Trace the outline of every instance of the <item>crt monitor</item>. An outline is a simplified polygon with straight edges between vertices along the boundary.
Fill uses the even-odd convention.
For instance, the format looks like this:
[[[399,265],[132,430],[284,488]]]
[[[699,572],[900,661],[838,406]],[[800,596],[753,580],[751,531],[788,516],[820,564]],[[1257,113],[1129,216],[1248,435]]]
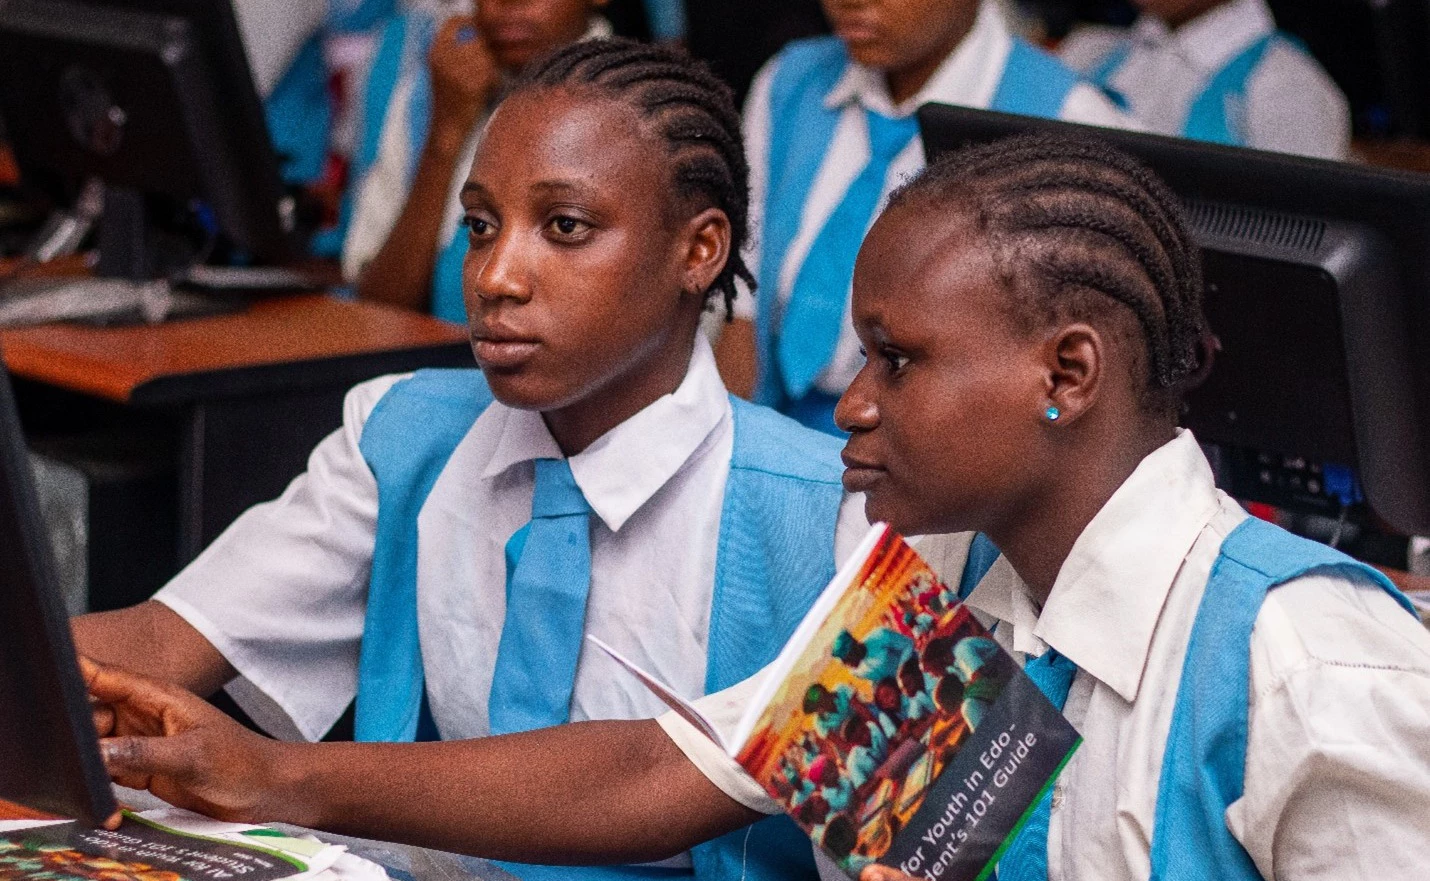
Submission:
[[[1334,517],[1370,513],[1380,526],[1402,534],[1430,534],[1430,177],[1163,137],[930,104],[919,111],[928,156],[1030,130],[1101,137],[1146,163],[1180,196],[1205,260],[1205,313],[1222,346],[1206,382],[1189,394],[1184,420],[1201,441],[1216,445],[1223,487],[1237,497]]]
[[[0,641],[0,798],[96,826],[117,809],[99,753],[96,736],[56,578],[52,552],[41,519],[8,376],[0,360],[0,621],[5,622],[5,636]]]
[[[62,199],[74,198],[87,181],[100,180],[105,186],[104,213],[100,220],[100,275],[142,280],[182,269],[203,247],[178,248],[154,233],[176,220],[222,236],[253,262],[282,263],[294,255],[293,202],[284,191],[230,0],[0,0],[0,113],[25,180]]]

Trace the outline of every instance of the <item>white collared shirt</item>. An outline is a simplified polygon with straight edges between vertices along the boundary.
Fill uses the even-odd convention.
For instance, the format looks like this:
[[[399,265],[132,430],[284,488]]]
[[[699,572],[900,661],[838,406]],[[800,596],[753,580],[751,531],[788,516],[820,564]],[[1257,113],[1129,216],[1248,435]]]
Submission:
[[[998,89],[1012,45],[1012,35],[995,0],[982,0],[972,29],[915,95],[895,106],[883,73],[851,61],[832,90],[820,98],[829,109],[843,109],[827,154],[807,160],[820,165],[802,212],[799,229],[781,263],[778,290],[757,295],[775,295],[785,302],[815,238],[866,164],[870,156],[865,108],[893,118],[906,118],[929,101],[987,109]],[[761,259],[759,239],[767,190],[771,130],[770,90],[782,56],[775,56],[756,76],[745,106],[743,126],[750,171],[750,236],[745,252],[746,265],[757,269]],[[1136,127],[1097,89],[1081,84],[1071,90],[1058,117],[1073,122],[1116,127]],[[846,305],[844,327],[829,365],[816,379],[816,387],[831,394],[842,394],[864,362]],[[927,162],[921,141],[916,137],[890,164],[884,180],[881,204],[892,190],[923,168]],[[735,304],[735,316],[752,321],[756,311],[754,295],[743,289]]]
[[[347,396],[344,425],[315,449],[307,469],[278,500],[248,510],[157,596],[208,638],[244,677],[229,689],[273,733],[318,739],[353,700],[377,510],[377,485],[359,449],[362,428],[375,403],[401,377],[387,377],[359,385]],[[721,512],[733,443],[732,409],[707,342],[700,336],[682,384],[569,459],[574,478],[594,511],[591,526],[592,573],[585,627],[691,699],[704,693],[708,628]],[[504,619],[507,540],[530,519],[535,458],[561,456],[540,414],[494,403],[480,416],[454,452],[419,513],[417,592],[420,640],[432,714],[444,739],[475,737],[488,734],[487,702]],[[569,716],[573,720],[653,717],[664,705],[599,650],[581,647]],[[841,509],[835,546],[840,556],[850,552],[866,532],[862,497],[850,496]]]
[[[384,114],[376,157],[364,177],[353,182],[353,209],[342,247],[341,260],[344,278],[354,282],[384,245],[404,207],[410,191],[418,157],[413,155],[408,121],[419,65],[428,65],[426,53],[405,53],[405,57]],[[479,117],[468,134],[453,167],[436,246],[438,254],[452,241],[463,214],[459,196],[470,172],[481,133],[494,106],[494,102]],[[613,30],[605,17],[593,16],[581,40],[599,39],[612,36]],[[469,4],[459,3],[437,16],[442,20],[452,15],[468,13]]]
[[[1133,113],[1155,133],[1181,136],[1190,107],[1215,73],[1255,42],[1274,32],[1277,27],[1265,0],[1230,0],[1172,31],[1163,21],[1148,13],[1140,16],[1130,31],[1131,50],[1108,84],[1126,98]],[[1245,106],[1241,108],[1249,147],[1330,159],[1343,159],[1349,154],[1350,116],[1346,98],[1318,63],[1307,53],[1278,40],[1269,49],[1247,82]],[[1091,74],[1129,32],[1115,28],[1093,27],[1073,32],[1058,51],[1069,67]]]
[[[1080,667],[1064,711],[1085,739],[1055,787],[1049,845],[1049,881],[1131,881],[1147,878],[1163,754],[1190,630],[1221,541],[1248,515],[1215,488],[1211,471],[1190,432],[1183,433],[1147,457],[1079,536],[1041,612],[1005,558],[998,561],[967,601],[972,608],[997,624],[996,637],[1020,657],[1038,656],[1052,645]],[[1430,859],[1430,634],[1377,586],[1332,575],[1311,575],[1291,581],[1267,594],[1251,640],[1249,728],[1243,797],[1226,812],[1227,825],[1267,879],[1386,881],[1423,878]],[[760,811],[776,808],[747,777],[739,781],[728,759],[699,753],[689,730],[673,737],[729,795]],[[742,686],[703,699],[698,705],[726,719],[741,706]],[[685,723],[663,716],[662,727],[675,732]]]

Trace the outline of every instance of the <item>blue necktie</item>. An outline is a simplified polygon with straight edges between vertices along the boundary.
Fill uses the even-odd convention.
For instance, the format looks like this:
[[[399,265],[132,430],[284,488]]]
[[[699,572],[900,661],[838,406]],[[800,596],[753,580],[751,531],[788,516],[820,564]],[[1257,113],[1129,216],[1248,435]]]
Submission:
[[[536,459],[531,522],[517,531],[507,543],[507,603],[489,701],[490,733],[513,733],[567,722],[576,667],[583,639],[586,606],[590,583],[589,507],[565,459]]]
[[[857,253],[882,195],[889,166],[919,131],[916,118],[892,119],[866,109],[871,157],[816,237],[795,279],[787,307],[781,322],[777,351],[784,388],[792,399],[802,399],[812,387],[815,379],[830,361],[840,335]]]
[[[997,881],[1048,881],[1048,855],[1047,848],[1052,802],[1051,788],[1036,807],[1019,834],[1008,847],[998,865]],[[1028,661],[1024,668],[1029,677],[1055,707],[1061,710],[1064,706],[1077,669],[1074,663],[1051,647],[1043,655]]]

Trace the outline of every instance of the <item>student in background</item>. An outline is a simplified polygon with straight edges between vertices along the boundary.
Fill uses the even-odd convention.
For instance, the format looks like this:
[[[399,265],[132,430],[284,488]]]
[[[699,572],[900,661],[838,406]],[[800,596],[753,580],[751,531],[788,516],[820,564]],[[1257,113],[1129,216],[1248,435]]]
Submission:
[[[354,164],[342,259],[344,275],[356,282],[359,298],[427,312],[451,321],[464,322],[461,271],[467,236],[458,226],[462,215],[457,197],[471,163],[481,126],[497,97],[515,75],[537,58],[572,41],[610,36],[610,27],[597,13],[607,0],[481,0],[472,16],[417,8],[395,18],[385,29],[375,56],[364,99],[363,120]]]
[[[1349,155],[1350,116],[1346,97],[1312,56],[1292,37],[1278,31],[1266,0],[1134,0],[1143,12],[1129,31],[1097,26],[1072,32],[1058,51],[1067,64],[1124,99],[1129,110],[1154,133],[1338,160]]]
[[[969,605],[1000,620],[994,632],[1085,739],[999,864],[1002,880],[1126,881],[1172,877],[1234,881],[1384,881],[1421,878],[1430,856],[1423,815],[1430,793],[1430,635],[1376,570],[1251,517],[1217,488],[1196,440],[1175,422],[1185,384],[1198,370],[1202,321],[1197,253],[1171,192],[1137,162],[1097,142],[1032,137],[999,142],[947,157],[894,199],[864,243],[855,280],[854,318],[871,357],[839,405],[839,423],[849,430],[844,485],[867,494],[869,514],[909,532],[984,531],[1005,553],[967,598]],[[274,819],[506,858],[587,861],[657,856],[747,822],[777,806],[718,746],[673,714],[651,721],[594,723],[428,748],[278,745],[246,731],[193,697],[115,672],[90,669],[94,690],[133,736],[104,742],[111,772],[188,806],[242,821]],[[726,732],[735,725],[757,679],[698,702]]]
[[[256,88],[263,102],[271,140],[280,159],[283,180],[290,185],[312,185],[321,178],[328,153],[333,114],[328,87],[329,70],[324,56],[324,39],[331,34],[360,31],[376,27],[394,9],[391,0],[235,0],[234,9]]]
[[[837,434],[832,417],[835,402],[863,362],[848,314],[849,285],[857,247],[886,193],[925,164],[913,111],[932,101],[1103,125],[1121,125],[1129,122],[1104,95],[1040,50],[1011,35],[995,0],[822,0],[835,36],[794,42],[770,61],[758,76],[745,106],[745,133],[750,156],[754,236],[745,258],[760,283],[757,296],[743,296],[736,306],[737,321],[725,328],[717,349],[722,370],[731,389],[787,413],[807,425]]]

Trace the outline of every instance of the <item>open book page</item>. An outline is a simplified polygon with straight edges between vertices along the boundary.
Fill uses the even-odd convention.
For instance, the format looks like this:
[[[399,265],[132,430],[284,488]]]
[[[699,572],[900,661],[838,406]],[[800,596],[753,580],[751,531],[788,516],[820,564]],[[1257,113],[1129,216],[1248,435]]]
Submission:
[[[615,649],[596,636],[587,634],[587,639],[627,669],[678,715],[719,746],[729,752],[729,748],[713,723],[709,720],[692,704],[678,694],[663,682],[628,659]]]

